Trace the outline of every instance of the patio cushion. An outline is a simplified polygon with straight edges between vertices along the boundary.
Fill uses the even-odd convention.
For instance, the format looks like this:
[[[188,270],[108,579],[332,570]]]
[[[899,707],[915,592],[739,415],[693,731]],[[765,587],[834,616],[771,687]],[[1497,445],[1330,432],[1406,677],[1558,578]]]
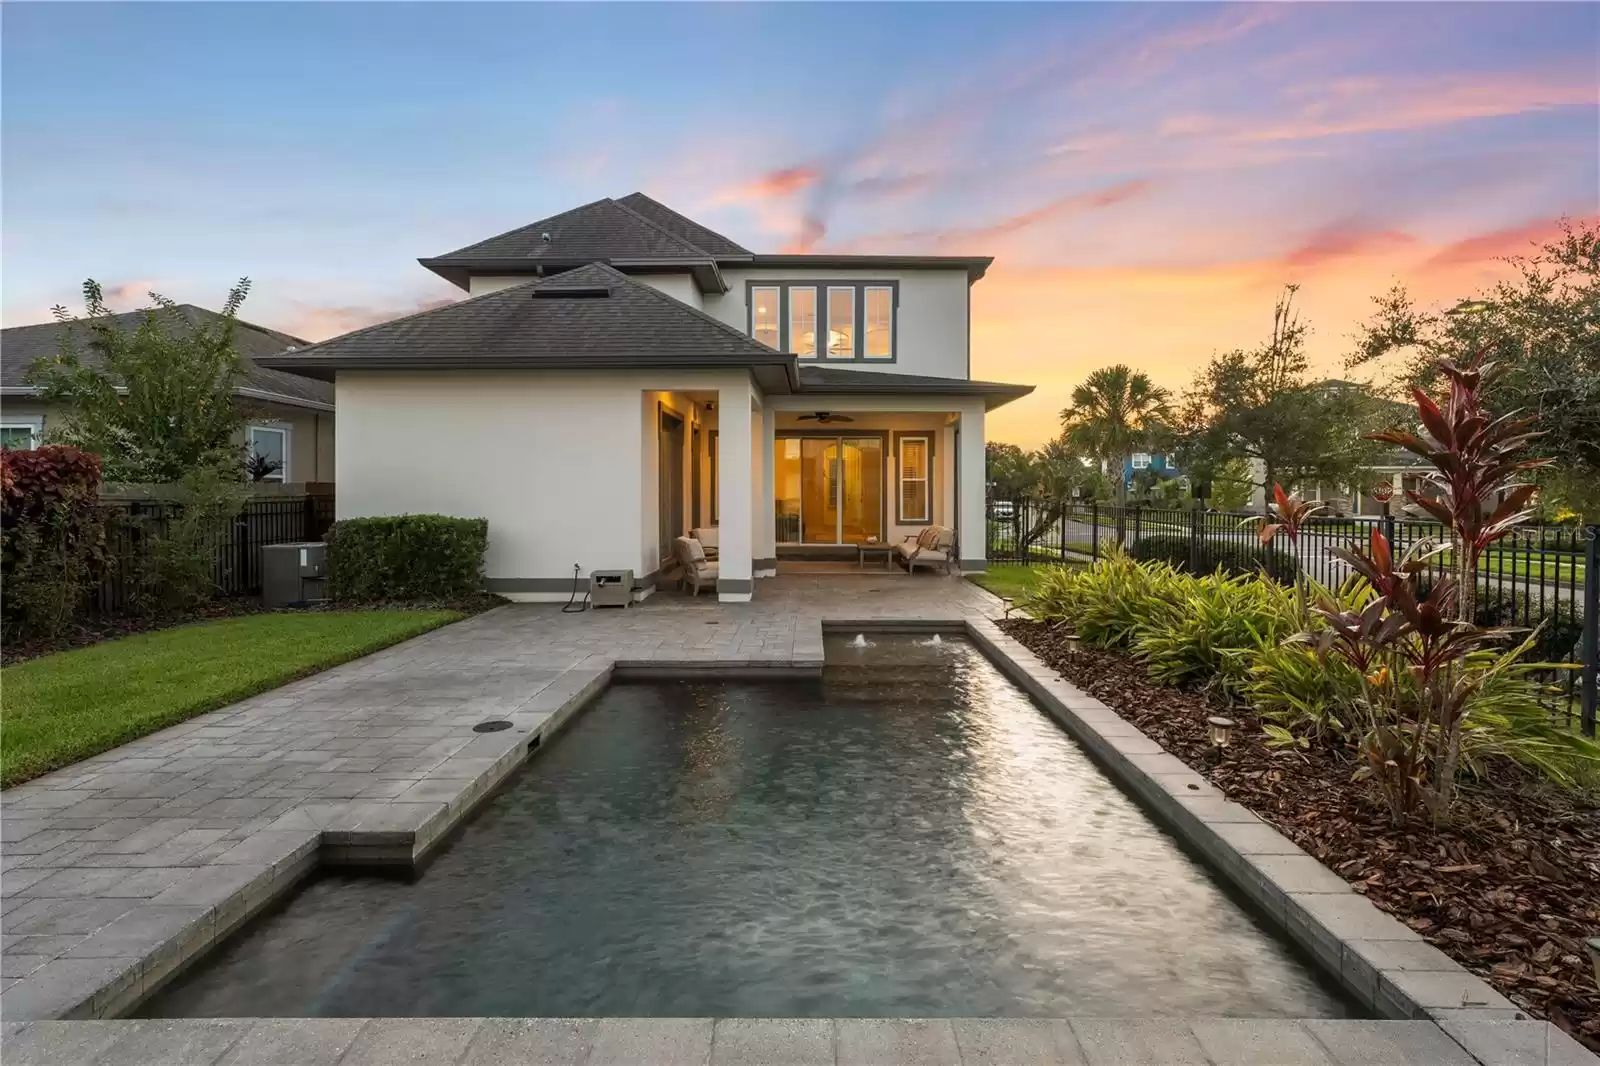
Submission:
[[[690,564],[703,564],[706,560],[706,555],[702,543],[691,537],[681,538],[685,545],[686,555],[684,561]]]
[[[705,580],[717,580],[719,572],[719,563],[712,562],[703,564],[697,567],[697,574],[700,579]]]
[[[697,527],[691,531],[691,538],[697,541],[706,549],[716,549],[719,544],[719,527]]]

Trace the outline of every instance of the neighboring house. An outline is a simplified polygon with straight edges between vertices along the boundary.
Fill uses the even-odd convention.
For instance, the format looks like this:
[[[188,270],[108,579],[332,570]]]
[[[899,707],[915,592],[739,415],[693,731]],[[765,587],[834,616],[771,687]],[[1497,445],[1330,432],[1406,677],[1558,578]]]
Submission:
[[[855,544],[896,542],[937,523],[956,530],[962,570],[984,568],[985,412],[1031,391],[1031,387],[971,380],[969,290],[991,264],[989,258],[909,255],[771,255],[754,253],[641,194],[591,203],[420,263],[471,294],[463,301],[264,359],[261,365],[332,381],[338,398],[339,517],[435,512],[489,519],[488,589],[519,599],[566,599],[575,570],[630,569],[642,597],[671,563],[674,538],[695,527],[718,527],[720,599],[749,600],[757,577],[775,574],[778,557],[855,554]]]
[[[1154,472],[1155,479],[1164,480],[1182,476],[1172,456],[1142,452],[1134,452],[1125,463],[1122,471],[1125,488],[1133,489],[1139,475]]]
[[[334,388],[327,383],[261,367],[258,358],[309,342],[238,320],[234,339],[246,367],[235,393],[251,419],[239,443],[282,464],[267,480],[286,483],[332,482],[334,478]],[[0,441],[10,447],[35,447],[64,412],[49,409],[27,377],[36,360],[57,355],[62,325],[54,322],[0,330]],[[215,312],[187,304],[179,308],[191,323],[221,319]],[[112,316],[119,328],[136,329],[143,313],[135,311]],[[87,362],[94,358],[81,329],[80,352]]]

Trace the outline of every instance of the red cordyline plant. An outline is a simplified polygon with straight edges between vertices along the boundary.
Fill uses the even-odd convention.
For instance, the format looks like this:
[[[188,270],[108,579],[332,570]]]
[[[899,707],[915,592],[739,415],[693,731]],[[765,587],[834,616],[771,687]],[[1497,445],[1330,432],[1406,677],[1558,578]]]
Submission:
[[[1428,481],[1437,489],[1436,497],[1408,489],[1405,496],[1451,531],[1454,569],[1461,587],[1456,606],[1457,618],[1470,622],[1475,616],[1478,562],[1485,549],[1534,512],[1527,507],[1537,490],[1533,484],[1518,484],[1521,475],[1547,464],[1551,460],[1517,458],[1528,442],[1542,434],[1528,430],[1534,420],[1513,411],[1495,418],[1482,404],[1483,389],[1505,371],[1493,363],[1483,363],[1481,351],[1466,369],[1444,359],[1437,364],[1449,383],[1449,392],[1442,406],[1417,387],[1413,391],[1418,417],[1425,431],[1423,437],[1398,429],[1366,435],[1366,439],[1395,444],[1423,458],[1435,468]]]
[[[1357,775],[1375,780],[1397,823],[1425,804],[1437,825],[1447,820],[1459,763],[1463,724],[1486,674],[1467,665],[1467,656],[1507,637],[1513,630],[1481,627],[1473,623],[1478,560],[1483,550],[1528,516],[1533,486],[1515,484],[1517,476],[1547,461],[1519,459],[1518,454],[1536,435],[1513,413],[1494,418],[1481,404],[1482,386],[1498,374],[1492,363],[1463,368],[1444,360],[1439,365],[1449,382],[1449,394],[1442,406],[1420,390],[1413,390],[1425,437],[1397,430],[1368,436],[1418,453],[1435,467],[1436,498],[1410,490],[1406,497],[1450,529],[1454,572],[1420,592],[1430,559],[1444,549],[1415,549],[1398,563],[1384,534],[1374,527],[1366,549],[1335,549],[1335,554],[1371,584],[1375,597],[1360,610],[1347,609],[1325,596],[1317,610],[1329,629],[1306,635],[1312,643],[1354,665],[1363,676],[1364,731],[1359,743],[1363,765]]]
[[[1462,728],[1472,700],[1488,675],[1463,667],[1468,655],[1504,640],[1513,630],[1478,626],[1453,618],[1461,587],[1454,574],[1445,576],[1423,594],[1419,585],[1428,568],[1427,554],[1417,550],[1397,562],[1382,531],[1373,528],[1367,549],[1334,549],[1334,553],[1370,584],[1375,597],[1359,610],[1345,608],[1327,597],[1316,610],[1329,626],[1306,637],[1322,652],[1337,655],[1356,667],[1363,679],[1362,709],[1366,719],[1358,745],[1363,764],[1356,777],[1375,780],[1396,824],[1424,805],[1439,825],[1448,819],[1460,757]]]
[[[1269,507],[1276,521],[1262,518],[1248,520],[1260,522],[1260,541],[1263,546],[1268,546],[1280,531],[1287,537],[1293,550],[1298,550],[1298,537],[1305,523],[1326,510],[1326,504],[1301,500],[1299,493],[1287,494],[1279,483],[1273,483],[1273,500]],[[1298,572],[1302,567],[1297,569],[1295,585],[1297,613],[1301,625],[1309,621],[1306,599],[1306,578]]]

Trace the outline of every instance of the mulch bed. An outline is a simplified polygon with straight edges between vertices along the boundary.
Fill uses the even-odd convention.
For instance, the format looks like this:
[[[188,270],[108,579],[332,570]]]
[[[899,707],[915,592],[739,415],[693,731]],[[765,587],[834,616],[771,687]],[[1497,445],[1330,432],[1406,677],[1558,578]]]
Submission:
[[[188,612],[156,615],[86,619],[58,638],[21,641],[6,640],[0,648],[0,665],[11,665],[58,652],[86,647],[113,639],[211,620],[265,613],[269,611],[254,597],[240,597],[214,601]],[[449,609],[472,615],[507,603],[502,597],[486,593],[478,596],[444,601],[400,601],[361,605],[361,609]],[[318,604],[301,607],[271,609],[299,612],[339,609],[335,604]]]
[[[1079,646],[1064,633],[1036,620],[1010,619],[1001,626],[1069,681],[1108,705],[1230,797],[1266,820],[1376,903],[1532,1015],[1556,1023],[1592,1050],[1600,1051],[1600,995],[1582,940],[1600,933],[1600,808],[1591,799],[1544,790],[1517,773],[1465,782],[1452,827],[1440,831],[1426,824],[1395,827],[1374,791],[1349,779],[1356,764],[1347,752],[1315,748],[1302,752],[1270,749],[1261,740],[1260,722],[1243,707],[1226,711],[1239,725],[1234,742],[1214,765],[1205,719],[1219,709],[1199,693],[1157,685],[1149,680],[1142,665],[1126,654]]]

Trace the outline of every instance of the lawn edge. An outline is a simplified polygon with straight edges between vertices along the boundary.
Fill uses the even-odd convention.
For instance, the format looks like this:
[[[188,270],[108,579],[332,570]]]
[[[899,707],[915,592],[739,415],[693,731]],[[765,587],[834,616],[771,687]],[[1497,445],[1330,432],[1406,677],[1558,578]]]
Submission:
[[[427,620],[418,619],[413,626],[287,671],[282,674],[262,678],[259,682],[244,684],[201,703],[152,718],[123,731],[104,745],[91,745],[75,756],[56,760],[47,760],[47,764],[22,770],[7,769],[0,777],[0,791],[5,791],[59,769],[65,768],[161,730],[259,694],[275,689],[463,620],[472,615],[454,609],[441,609],[447,617]],[[57,654],[66,654],[83,649],[68,649]],[[199,622],[194,625],[206,625],[210,622]]]

